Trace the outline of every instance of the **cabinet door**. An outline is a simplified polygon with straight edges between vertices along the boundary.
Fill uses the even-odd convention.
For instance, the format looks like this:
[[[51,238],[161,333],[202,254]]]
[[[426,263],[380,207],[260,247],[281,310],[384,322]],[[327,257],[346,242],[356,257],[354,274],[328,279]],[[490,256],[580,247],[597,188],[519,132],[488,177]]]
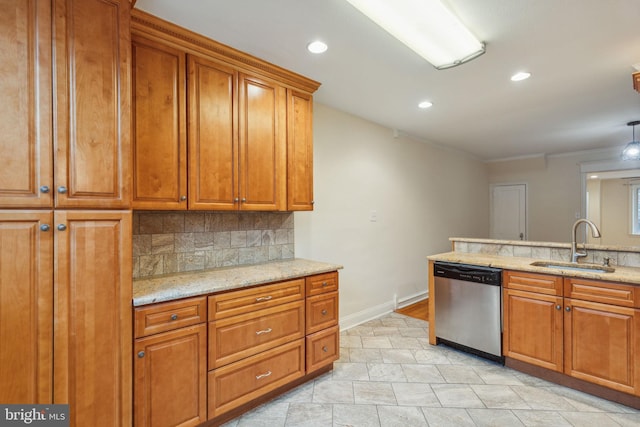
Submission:
[[[130,50],[129,21],[130,5],[127,0],[54,0],[54,31],[55,76],[54,89],[55,145],[56,207],[125,208],[130,206],[131,157],[130,134]]]
[[[562,372],[563,354],[563,302],[561,297],[509,289],[503,289],[503,348],[505,356],[556,371]]]
[[[189,142],[189,209],[212,210],[238,210],[238,154],[237,121],[237,72],[229,66],[195,56],[188,56],[189,88],[189,128],[188,132]]]
[[[253,211],[278,210],[286,210],[286,91],[281,86],[266,80],[241,74],[239,78],[239,140],[240,178],[239,182],[240,192],[240,209]]]
[[[312,125],[313,105],[312,96],[288,89],[287,94],[287,172],[287,210],[292,211],[313,210],[314,199],[313,194],[313,144]]]
[[[132,218],[131,211],[56,211],[54,216],[55,250],[56,256],[54,270],[55,289],[54,296],[54,403],[69,403],[71,411],[71,426],[125,426],[131,424],[132,340],[132,267],[131,228]]]
[[[45,211],[0,211],[0,402],[7,404],[44,404],[52,402],[52,385],[53,281],[53,230],[44,231],[40,227],[51,226],[52,213]]]
[[[178,210],[187,208],[187,157],[185,85],[186,56],[184,52],[166,45],[135,36],[132,38],[133,124],[133,197],[132,204],[135,209],[165,209]]]
[[[640,350],[640,319],[639,310],[631,308],[565,298],[565,318],[564,322],[565,350],[565,373],[574,377],[628,393],[637,395],[640,391],[640,358],[638,354]]]
[[[135,426],[140,427],[175,426],[195,426],[206,421],[206,338],[206,324],[201,324],[136,340],[135,347]]]
[[[0,22],[0,99],[0,148],[3,154],[2,166],[0,170],[0,207],[52,207],[52,184],[51,65],[51,2],[32,0],[2,0]],[[40,190],[44,185],[47,189]]]

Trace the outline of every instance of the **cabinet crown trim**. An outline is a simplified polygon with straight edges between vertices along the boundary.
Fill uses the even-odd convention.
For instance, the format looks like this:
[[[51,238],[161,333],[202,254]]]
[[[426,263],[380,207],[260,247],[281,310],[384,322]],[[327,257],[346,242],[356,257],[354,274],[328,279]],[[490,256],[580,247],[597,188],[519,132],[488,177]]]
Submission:
[[[247,67],[253,71],[257,71],[297,89],[311,93],[315,92],[319,88],[320,83],[308,78],[218,42],[194,32],[137,9],[133,9],[131,15],[131,23],[132,33],[139,33],[154,36],[173,37],[173,41],[184,47],[193,49],[198,52],[210,55],[236,65]]]

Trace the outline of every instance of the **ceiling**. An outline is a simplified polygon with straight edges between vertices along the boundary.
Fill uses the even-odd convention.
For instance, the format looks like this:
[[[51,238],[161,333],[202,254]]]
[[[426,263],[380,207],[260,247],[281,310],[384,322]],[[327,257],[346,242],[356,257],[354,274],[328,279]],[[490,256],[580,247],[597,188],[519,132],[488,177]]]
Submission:
[[[365,17],[343,0],[137,0],[136,7],[245,52],[321,82],[323,86],[313,95],[316,101],[380,124],[425,141],[465,151],[485,160],[570,152],[622,146],[631,140],[632,131],[627,122],[640,119],[640,94],[633,90],[631,75],[640,64],[640,0],[444,0],[449,7],[488,48],[484,55],[468,63],[447,70],[438,70]],[[306,51],[306,45],[317,38],[329,45],[327,53],[317,56]],[[532,78],[519,82],[510,81],[510,75],[523,70],[532,73]],[[434,106],[423,111],[416,106],[423,99],[433,102]]]

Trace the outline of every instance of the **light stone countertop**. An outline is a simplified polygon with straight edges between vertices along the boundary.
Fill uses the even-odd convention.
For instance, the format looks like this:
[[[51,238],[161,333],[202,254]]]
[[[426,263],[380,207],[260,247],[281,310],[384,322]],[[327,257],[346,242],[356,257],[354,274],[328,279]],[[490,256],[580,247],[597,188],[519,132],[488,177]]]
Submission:
[[[519,240],[502,240],[483,238],[449,237],[449,241],[454,242],[460,242],[503,245],[524,246],[558,248],[571,248],[571,242],[551,242],[541,241]],[[623,252],[640,252],[640,247],[636,246],[606,245],[587,243],[579,243],[577,247],[593,250],[605,250]]]
[[[500,268],[504,269],[556,275],[606,281],[619,282],[640,285],[640,268],[632,267],[613,266],[616,271],[609,273],[604,273],[585,271],[579,271],[568,269],[543,267],[529,265],[533,262],[538,261],[553,261],[528,258],[493,255],[478,253],[450,252],[433,255],[427,257],[427,260],[459,263]]]
[[[133,281],[133,306],[137,306],[208,294],[226,290],[234,289],[329,272],[335,271],[343,268],[342,265],[333,264],[303,259],[292,259],[259,264],[220,268],[202,271],[178,273],[159,277],[137,279]]]

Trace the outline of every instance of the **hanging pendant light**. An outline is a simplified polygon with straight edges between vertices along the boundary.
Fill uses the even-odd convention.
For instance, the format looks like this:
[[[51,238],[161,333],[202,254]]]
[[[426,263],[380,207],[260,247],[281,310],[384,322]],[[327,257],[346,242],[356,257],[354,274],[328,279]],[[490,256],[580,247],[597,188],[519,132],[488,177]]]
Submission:
[[[632,136],[633,134],[632,141],[628,143],[622,152],[622,160],[640,160],[640,142],[635,139],[635,126],[640,124],[640,121],[631,121],[626,124],[633,127]]]

